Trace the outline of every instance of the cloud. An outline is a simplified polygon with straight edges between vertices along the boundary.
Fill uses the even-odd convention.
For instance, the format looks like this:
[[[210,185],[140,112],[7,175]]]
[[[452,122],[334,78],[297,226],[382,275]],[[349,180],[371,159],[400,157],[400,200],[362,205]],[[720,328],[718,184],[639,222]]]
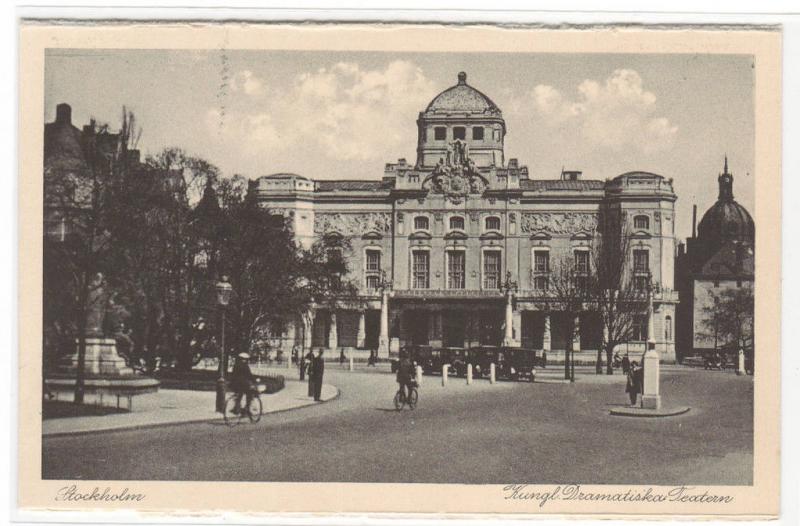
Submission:
[[[231,90],[234,92],[241,92],[251,96],[256,96],[264,94],[264,86],[262,80],[257,77],[251,70],[243,70],[233,76],[231,84]]]
[[[416,143],[415,116],[437,92],[435,84],[425,76],[420,68],[410,61],[396,60],[382,68],[366,69],[355,63],[341,62],[328,67],[297,75],[283,93],[270,92],[270,97],[261,97],[257,103],[233,103],[224,113],[212,108],[207,114],[206,125],[228,146],[246,155],[269,159],[269,165],[296,163],[298,152],[339,161],[391,160],[403,155],[413,155]],[[261,90],[264,86],[250,71],[244,71],[234,77],[234,89],[247,93],[247,88]]]
[[[667,117],[656,116],[656,95],[643,88],[642,78],[635,70],[617,69],[602,83],[589,79],[583,81],[577,88],[577,97],[570,99],[553,86],[537,85],[529,94],[530,102],[540,122],[560,135],[579,138],[589,146],[617,151],[631,148],[648,154],[672,148],[678,129]]]

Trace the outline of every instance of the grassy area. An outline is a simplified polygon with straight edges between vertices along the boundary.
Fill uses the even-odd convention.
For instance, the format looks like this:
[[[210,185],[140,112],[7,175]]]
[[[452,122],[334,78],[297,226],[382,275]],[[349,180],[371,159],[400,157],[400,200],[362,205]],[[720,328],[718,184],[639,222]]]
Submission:
[[[113,407],[85,404],[76,404],[72,402],[49,400],[43,400],[42,416],[44,420],[62,418],[66,418],[90,416],[102,416],[110,414],[123,413],[129,412],[125,409],[120,409]]]
[[[176,389],[206,391],[215,391],[218,377],[218,372],[211,370],[205,370],[177,371],[173,369],[166,369],[157,371],[155,376],[159,381],[163,389]],[[285,385],[285,378],[280,375],[263,375],[259,376],[260,382],[266,386],[266,393],[271,394],[280,391]]]

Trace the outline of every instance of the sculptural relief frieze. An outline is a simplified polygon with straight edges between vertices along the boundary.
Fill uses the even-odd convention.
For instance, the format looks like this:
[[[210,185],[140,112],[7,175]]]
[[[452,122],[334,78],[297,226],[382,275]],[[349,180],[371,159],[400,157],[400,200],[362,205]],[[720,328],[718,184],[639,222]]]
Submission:
[[[336,233],[347,236],[356,236],[363,235],[370,232],[377,232],[383,234],[387,234],[391,232],[391,213],[386,212],[350,213],[337,213],[317,213],[315,217],[314,230],[316,234],[325,234]]]
[[[570,212],[561,213],[541,212],[535,213],[523,213],[521,219],[521,231],[527,233],[545,232],[558,235],[567,234],[585,233],[592,234],[597,228],[598,221],[597,215],[592,213]]]

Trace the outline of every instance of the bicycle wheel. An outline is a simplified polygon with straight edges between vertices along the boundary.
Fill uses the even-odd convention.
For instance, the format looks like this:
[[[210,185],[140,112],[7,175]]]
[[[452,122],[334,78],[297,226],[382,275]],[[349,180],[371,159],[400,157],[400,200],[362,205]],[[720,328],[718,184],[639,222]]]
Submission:
[[[413,410],[416,406],[418,401],[418,392],[416,388],[414,388],[410,391],[408,403],[409,407]]]
[[[401,391],[398,391],[395,396],[394,399],[394,403],[395,409],[399,411],[403,409],[404,403],[403,397]]]
[[[262,403],[259,396],[255,396],[251,401],[248,408],[248,415],[251,422],[255,423],[259,422],[262,414]]]
[[[239,424],[244,412],[242,409],[238,414],[233,411],[236,405],[236,401],[235,394],[230,394],[226,400],[223,416],[225,422],[230,428]]]

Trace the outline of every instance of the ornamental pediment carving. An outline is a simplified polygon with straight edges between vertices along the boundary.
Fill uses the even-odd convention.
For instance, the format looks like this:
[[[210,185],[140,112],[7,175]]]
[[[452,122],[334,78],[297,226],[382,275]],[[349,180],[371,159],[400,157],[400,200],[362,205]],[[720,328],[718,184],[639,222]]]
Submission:
[[[318,213],[315,215],[314,228],[314,233],[325,235],[336,233],[345,236],[385,235],[391,233],[391,213],[371,212],[369,213]]]
[[[436,194],[441,194],[458,204],[467,196],[473,194],[481,194],[488,188],[488,181],[480,175],[473,160],[469,158],[469,147],[465,141],[456,140],[448,145],[446,157],[440,160],[432,172],[422,183],[423,189]]]
[[[559,235],[572,235],[583,233],[590,235],[596,231],[598,223],[597,215],[592,213],[570,212],[557,213],[543,212],[537,212],[535,213],[523,213],[521,220],[521,231],[527,233],[543,233]]]

